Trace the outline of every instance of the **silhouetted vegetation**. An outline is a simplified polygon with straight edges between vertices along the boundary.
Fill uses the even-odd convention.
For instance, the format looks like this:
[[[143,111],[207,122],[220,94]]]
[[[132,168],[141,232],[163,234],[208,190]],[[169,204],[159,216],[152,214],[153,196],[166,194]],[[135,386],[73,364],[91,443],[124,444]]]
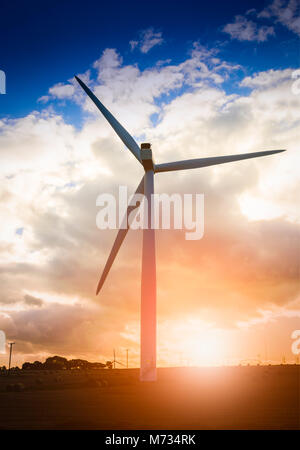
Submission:
[[[6,375],[10,373],[11,374],[18,374],[22,371],[21,370],[18,366],[14,367],[13,368],[12,366],[10,370],[7,369],[5,365],[1,367],[0,368],[0,376],[2,375]]]
[[[40,362],[41,361],[36,361],[32,363],[28,362],[23,363],[22,370],[85,370],[98,369],[111,368],[111,362],[108,361],[106,364],[98,362],[91,362],[81,359],[75,359],[69,360],[66,358],[58,356],[54,356],[52,357],[48,357],[44,363]]]

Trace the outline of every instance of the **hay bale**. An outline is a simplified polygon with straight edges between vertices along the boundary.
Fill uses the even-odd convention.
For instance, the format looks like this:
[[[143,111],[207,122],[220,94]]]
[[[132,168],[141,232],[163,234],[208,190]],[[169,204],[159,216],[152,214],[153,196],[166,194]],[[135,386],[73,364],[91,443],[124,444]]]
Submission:
[[[84,386],[90,388],[97,388],[101,387],[102,383],[93,378],[89,378],[84,382]]]
[[[16,383],[14,386],[14,392],[21,392],[25,390],[25,386],[24,384],[19,382],[20,383]]]
[[[101,379],[101,383],[102,387],[106,387],[110,384],[108,384],[108,380],[106,379]]]
[[[25,385],[22,383],[17,383],[13,384],[14,383],[6,385],[6,391],[9,392],[21,392],[25,390]]]

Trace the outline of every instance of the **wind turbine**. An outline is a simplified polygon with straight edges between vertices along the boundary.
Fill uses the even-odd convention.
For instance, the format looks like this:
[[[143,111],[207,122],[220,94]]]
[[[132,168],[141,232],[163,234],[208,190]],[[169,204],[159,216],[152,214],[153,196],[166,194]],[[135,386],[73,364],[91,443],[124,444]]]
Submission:
[[[115,369],[116,364],[117,364],[121,365],[125,367],[125,364],[122,363],[116,360],[116,356],[115,349],[113,351],[113,368]]]
[[[284,150],[273,150],[235,155],[211,157],[185,160],[160,164],[155,164],[152,154],[151,145],[148,143],[143,143],[140,148],[133,138],[82,81],[75,75],[76,80],[110,124],[116,133],[130,151],[144,168],[145,173],[137,188],[136,193],[143,194],[147,200],[146,204],[148,221],[148,228],[144,227],[143,232],[142,261],[141,290],[141,323],[140,328],[141,332],[140,373],[140,381],[156,381],[157,377],[156,370],[156,268],[155,245],[155,230],[151,226],[151,218],[152,214],[151,201],[151,197],[154,192],[154,174],[164,172],[199,168],[252,158],[269,155],[286,151]],[[127,227],[119,229],[114,243],[97,287],[96,296],[102,287],[119,250],[126,235],[128,230],[128,215],[138,206],[128,206],[127,211]]]

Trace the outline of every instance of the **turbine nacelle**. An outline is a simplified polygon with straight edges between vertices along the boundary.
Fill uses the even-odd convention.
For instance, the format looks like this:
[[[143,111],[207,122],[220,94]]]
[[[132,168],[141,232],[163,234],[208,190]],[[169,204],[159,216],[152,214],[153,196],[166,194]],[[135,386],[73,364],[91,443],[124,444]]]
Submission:
[[[140,151],[141,161],[143,166],[146,172],[147,171],[152,170],[154,171],[155,166],[154,164],[152,152],[150,143],[142,143],[141,146],[141,153]]]

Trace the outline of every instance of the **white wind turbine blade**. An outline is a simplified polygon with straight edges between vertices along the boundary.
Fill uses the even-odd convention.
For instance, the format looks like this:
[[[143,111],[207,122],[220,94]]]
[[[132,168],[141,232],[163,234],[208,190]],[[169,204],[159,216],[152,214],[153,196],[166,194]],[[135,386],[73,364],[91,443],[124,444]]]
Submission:
[[[109,123],[128,149],[132,152],[137,159],[141,162],[140,151],[140,147],[133,138],[126,130],[100,101],[91,91],[85,84],[85,83],[76,76],[75,77],[80,85],[86,93],[91,99]]]
[[[271,151],[266,151],[233,155],[213,157],[195,159],[185,160],[167,163],[159,164],[155,164],[155,172],[164,172],[182,170],[188,169],[192,169],[204,167],[226,163],[241,160],[258,157],[265,156],[277,153],[283,152],[286,150],[269,150]]]
[[[116,360],[115,359],[115,363],[116,363],[125,367],[127,366],[125,364],[120,362]]]
[[[96,294],[97,296],[101,289],[106,279],[112,265],[125,238],[128,231],[128,218],[130,214],[138,205],[133,206],[129,205],[127,209],[126,215],[124,219],[126,222],[126,228],[120,228],[118,232],[114,243],[107,261],[100,279],[97,287]],[[144,177],[143,177],[135,193],[136,194],[144,194]]]

